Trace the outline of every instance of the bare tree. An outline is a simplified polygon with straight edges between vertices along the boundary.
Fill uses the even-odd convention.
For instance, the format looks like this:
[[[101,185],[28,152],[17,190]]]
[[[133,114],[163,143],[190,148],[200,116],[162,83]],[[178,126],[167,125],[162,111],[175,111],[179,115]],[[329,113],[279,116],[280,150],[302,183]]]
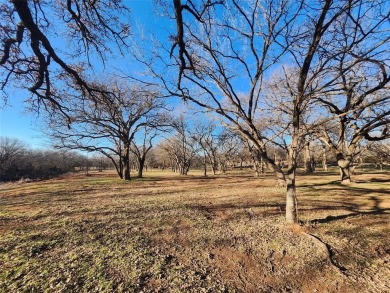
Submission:
[[[175,135],[166,139],[164,144],[162,146],[165,150],[171,159],[172,166],[174,171],[179,171],[181,175],[187,175],[193,161],[197,153],[197,150],[191,133],[189,128],[189,124],[183,115],[180,115],[179,118],[174,121],[172,126],[175,131]]]
[[[242,141],[235,132],[232,132],[225,128],[218,136],[219,142],[220,140],[219,147],[218,160],[220,172],[226,174],[229,166],[234,168],[234,162],[238,157],[241,149]]]
[[[65,112],[66,108],[62,102],[62,97],[56,90],[64,79],[71,80],[92,97],[101,90],[88,83],[81,73],[80,69],[92,66],[90,60],[99,56],[103,63],[107,52],[112,52],[111,47],[115,44],[120,52],[127,46],[126,40],[130,32],[128,23],[123,23],[121,16],[129,14],[129,9],[117,1],[105,0],[101,1],[75,0],[60,1],[26,0],[12,0],[0,4],[0,37],[2,41],[0,53],[0,89],[6,95],[6,90],[12,84],[27,90],[31,93],[31,101],[36,105],[44,105],[46,109],[54,109]],[[61,42],[58,41],[58,35],[61,35]]]
[[[238,1],[224,1],[222,5],[209,1],[199,4],[189,0],[184,3],[178,0],[174,4],[177,27],[177,34],[173,48],[174,60],[178,67],[176,94],[224,117],[241,135],[255,146],[266,163],[286,185],[286,220],[290,223],[298,221],[296,188],[295,184],[298,153],[308,129],[302,125],[305,114],[312,105],[314,96],[334,88],[334,82],[338,77],[330,70],[335,66],[334,58],[351,48],[342,46],[335,50],[331,40],[335,38],[339,40],[346,37],[337,28],[346,19],[350,22],[358,21],[355,27],[359,28],[363,18],[357,19],[362,15],[369,17],[385,6],[383,1],[373,1],[366,5],[363,1],[258,1],[254,2]],[[288,167],[285,172],[271,157],[267,149],[266,141],[274,141],[281,136],[271,131],[265,132],[257,128],[256,121],[260,121],[268,109],[264,107],[265,81],[271,70],[285,73],[284,85],[286,92],[284,103],[289,110],[282,126],[289,135],[288,150]],[[279,64],[287,61],[291,64],[296,78],[289,80],[291,75]],[[389,15],[386,10],[377,21],[383,24]],[[372,31],[364,31],[365,35],[371,35]],[[381,37],[379,41],[384,42],[387,37]]]
[[[57,115],[50,116],[51,130],[50,136],[54,139],[56,147],[70,149],[80,149],[91,152],[98,152],[110,159],[114,165],[120,178],[130,181],[130,149],[136,133],[141,129],[147,126],[152,127],[156,127],[160,123],[164,116],[162,112],[164,104],[157,91],[146,88],[141,89],[135,85],[121,84],[112,82],[108,85],[100,84],[101,94],[92,98],[88,95],[83,95],[82,91],[77,92],[69,98],[69,115],[71,124]]]
[[[26,146],[23,142],[19,140],[14,138],[4,137],[0,137],[0,182],[11,177],[9,173],[12,166],[16,166],[17,163],[20,162],[21,158],[26,151]]]
[[[373,163],[374,164],[382,170],[383,170],[384,163],[385,164],[390,165],[390,145],[389,141],[383,140],[385,141],[378,141],[371,144],[367,147],[367,153],[365,154],[365,158],[369,163]]]
[[[205,122],[200,122],[195,125],[193,132],[193,139],[199,144],[199,148],[204,154],[204,176],[207,176],[207,163],[209,163],[211,167],[213,174],[215,175],[218,169],[218,153],[220,148],[221,140],[218,131],[216,123],[212,121]]]
[[[177,34],[173,49],[178,49],[174,59],[178,67],[177,89],[176,94],[224,117],[243,137],[254,145],[265,162],[286,185],[286,219],[288,223],[298,222],[296,189],[295,185],[296,175],[296,162],[299,146],[304,135],[301,125],[302,117],[316,89],[312,85],[328,61],[321,58],[318,50],[328,42],[326,36],[336,19],[348,12],[357,1],[342,2],[324,1],[279,1],[259,1],[255,2],[235,1],[227,1],[222,4],[213,4],[209,0],[197,6],[192,0],[182,4],[179,0],[174,2]],[[288,168],[286,172],[276,163],[267,151],[266,142],[272,139],[272,134],[260,131],[255,124],[263,116],[264,90],[264,80],[268,71],[276,68],[283,69],[277,64],[289,59],[296,64],[296,82],[289,84],[289,98],[286,102],[291,110],[285,129],[289,128],[290,134]],[[187,93],[195,87],[197,95]]]
[[[331,77],[321,83],[327,83],[328,90],[315,98],[323,108],[319,113],[326,117],[330,117],[329,122],[319,127],[317,133],[319,137],[328,147],[336,157],[341,176],[341,182],[346,183],[351,182],[350,170],[354,159],[358,154],[364,141],[379,141],[390,137],[390,93],[389,89],[390,79],[390,49],[388,45],[390,38],[390,32],[388,24],[390,9],[384,2],[378,1],[363,2],[359,1],[356,8],[360,12],[349,11],[343,18],[339,18],[334,27],[335,35],[328,50],[321,48],[323,55],[333,55],[333,66],[324,71]]]
[[[137,160],[138,178],[143,178],[143,172],[145,165],[147,155],[152,148],[153,147],[152,143],[153,139],[155,139],[158,134],[158,130],[154,127],[144,126],[138,133],[137,137],[132,141],[131,145],[130,150],[135,156]],[[162,123],[162,121],[159,122]]]

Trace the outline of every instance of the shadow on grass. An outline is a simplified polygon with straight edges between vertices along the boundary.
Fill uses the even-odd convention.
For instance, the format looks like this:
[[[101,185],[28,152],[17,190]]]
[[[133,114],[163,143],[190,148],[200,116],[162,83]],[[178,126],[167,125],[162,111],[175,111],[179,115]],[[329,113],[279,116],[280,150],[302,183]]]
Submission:
[[[331,181],[331,182],[316,184],[308,184],[300,185],[299,188],[305,188],[310,189],[314,191],[318,191],[317,187],[331,185],[329,186],[339,187],[337,188],[332,188],[326,189],[327,192],[334,191],[350,191],[359,196],[362,195],[366,195],[371,193],[375,193],[387,195],[390,195],[390,192],[387,190],[375,188],[371,188],[361,187],[354,185],[346,185],[342,184],[338,181]],[[369,182],[366,183],[378,182],[388,182],[386,181],[369,181]],[[365,183],[367,182],[355,182],[358,183]]]
[[[356,183],[376,183],[374,182],[379,183],[390,183],[390,181],[388,179],[380,178],[373,178],[369,180],[357,180],[353,182]],[[390,195],[390,192],[389,193]]]
[[[323,223],[329,223],[334,221],[346,219],[360,216],[365,215],[375,215],[390,214],[386,212],[390,211],[390,208],[380,208],[380,205],[382,201],[375,196],[371,196],[370,199],[372,201],[373,205],[371,210],[369,211],[360,211],[356,209],[356,205],[353,205],[349,207],[346,207],[347,210],[351,212],[352,213],[347,214],[334,216],[332,215],[327,216],[326,218],[318,219],[311,220],[310,222],[314,224]]]
[[[197,210],[204,214],[207,219],[212,219],[217,217],[217,212],[227,212],[231,214],[231,216],[238,215],[243,211],[246,211],[250,209],[257,208],[264,208],[264,211],[257,211],[253,214],[259,214],[263,216],[274,216],[284,214],[285,210],[284,204],[274,203],[251,203],[243,204],[225,203],[227,204],[205,205],[198,205],[194,204],[186,205],[186,208]]]

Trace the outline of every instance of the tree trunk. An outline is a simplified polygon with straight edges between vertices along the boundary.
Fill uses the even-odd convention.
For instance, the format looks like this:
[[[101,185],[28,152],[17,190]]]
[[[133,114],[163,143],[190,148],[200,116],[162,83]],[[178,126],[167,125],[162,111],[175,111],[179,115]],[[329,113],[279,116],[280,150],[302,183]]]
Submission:
[[[351,165],[351,161],[349,158],[345,159],[343,155],[344,154],[338,154],[336,155],[337,161],[340,171],[340,179],[342,184],[348,184],[352,182],[351,177],[350,167]]]
[[[351,173],[349,167],[341,167],[339,164],[340,174],[340,179],[342,184],[348,184],[352,182],[351,179]]]
[[[213,175],[216,175],[217,173],[217,168],[218,170],[217,164],[215,159],[213,159],[211,163],[212,165],[212,169]]]
[[[314,169],[313,168],[313,157],[311,156],[310,147],[310,142],[306,142],[305,145],[304,157],[305,167],[305,172],[308,173],[313,173]]]
[[[207,158],[205,154],[204,156],[204,175],[206,178],[207,174]]]
[[[123,156],[124,172],[124,180],[131,180],[130,171],[130,163],[129,150],[127,150],[124,157]]]
[[[288,177],[287,182],[286,203],[286,222],[289,223],[298,223],[297,204],[296,186],[295,183],[295,171],[293,171]]]
[[[138,163],[139,167],[138,169],[138,173],[137,177],[139,178],[143,178],[143,171],[145,163],[145,159],[143,156],[141,159],[140,157]]]
[[[299,140],[297,132],[299,128],[297,123],[293,123],[297,125],[295,125],[292,137],[292,139],[288,154],[288,166],[286,182],[287,183],[286,190],[286,223],[291,224],[299,222],[298,215],[297,201],[296,186],[296,176],[297,160]]]
[[[131,180],[130,171],[130,164],[128,163],[125,165],[124,178],[122,179],[127,180]]]
[[[278,186],[281,187],[286,187],[287,185],[286,179],[284,173],[280,170],[278,171],[276,171],[276,175],[278,182]]]
[[[327,163],[327,158],[326,147],[324,147],[323,150],[324,151],[323,154],[323,158],[322,162],[323,170],[326,171],[328,170]]]

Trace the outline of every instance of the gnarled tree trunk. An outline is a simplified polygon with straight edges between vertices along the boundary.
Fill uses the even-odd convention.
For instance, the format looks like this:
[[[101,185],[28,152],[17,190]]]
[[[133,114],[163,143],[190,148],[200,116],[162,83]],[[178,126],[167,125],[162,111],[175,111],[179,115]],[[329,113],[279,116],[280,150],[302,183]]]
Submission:
[[[350,171],[351,165],[351,158],[348,156],[345,158],[343,154],[339,153],[336,155],[337,161],[337,162],[340,172],[340,179],[342,184],[348,184],[352,182],[351,175],[351,169]]]

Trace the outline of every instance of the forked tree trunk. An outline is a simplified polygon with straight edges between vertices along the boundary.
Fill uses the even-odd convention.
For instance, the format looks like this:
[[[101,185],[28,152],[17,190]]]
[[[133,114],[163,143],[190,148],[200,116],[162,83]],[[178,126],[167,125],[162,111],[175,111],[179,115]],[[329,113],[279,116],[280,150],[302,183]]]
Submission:
[[[351,177],[351,171],[349,167],[341,167],[339,164],[340,174],[340,179],[342,184],[348,184],[352,182]]]
[[[340,179],[342,184],[348,184],[352,182],[351,175],[351,169],[350,171],[351,164],[351,160],[347,158],[346,160],[343,155],[339,153],[339,154],[336,155],[338,165],[340,172]]]

